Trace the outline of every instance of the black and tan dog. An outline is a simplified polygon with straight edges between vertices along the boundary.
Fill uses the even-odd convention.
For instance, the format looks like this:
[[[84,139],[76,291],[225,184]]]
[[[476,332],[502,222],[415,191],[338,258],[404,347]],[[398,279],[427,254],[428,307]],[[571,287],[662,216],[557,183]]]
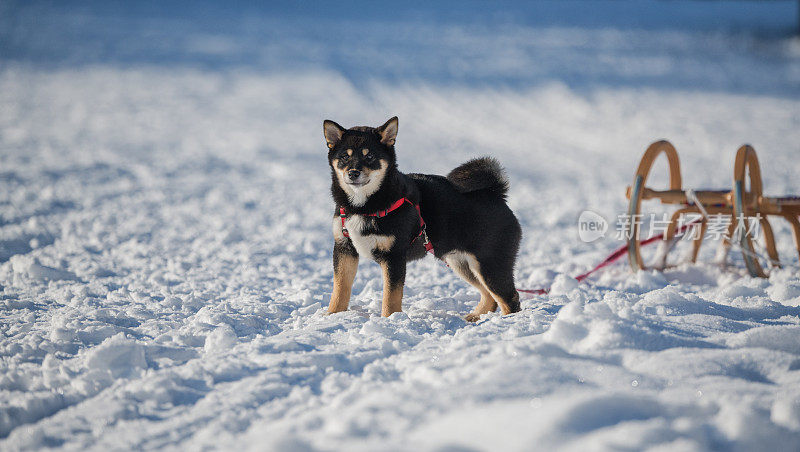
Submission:
[[[329,119],[323,122],[324,135],[329,149],[328,158],[332,173],[332,195],[337,207],[332,227],[335,240],[333,253],[334,285],[328,312],[333,313],[347,310],[359,256],[371,258],[382,265],[384,284],[382,316],[400,311],[407,261],[422,258],[427,249],[443,260],[461,277],[480,291],[481,299],[474,311],[465,318],[470,321],[477,321],[480,315],[495,310],[499,304],[504,315],[520,310],[519,297],[514,285],[513,270],[521,236],[520,224],[505,202],[508,185],[504,172],[496,160],[489,158],[471,160],[455,169],[446,177],[420,174],[403,174],[397,169],[394,145],[398,129],[398,119],[394,117],[378,128],[360,126],[346,129]]]

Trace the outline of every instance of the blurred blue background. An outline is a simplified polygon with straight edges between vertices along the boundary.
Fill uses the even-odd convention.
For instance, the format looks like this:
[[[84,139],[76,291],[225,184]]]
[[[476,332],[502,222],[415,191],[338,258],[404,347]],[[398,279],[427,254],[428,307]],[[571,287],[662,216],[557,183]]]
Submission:
[[[797,95],[800,77],[796,65],[787,65],[787,60],[797,60],[798,1],[668,1],[648,0],[497,2],[449,1],[378,2],[360,1],[320,2],[216,2],[208,1],[74,2],[0,1],[0,64],[34,65],[44,67],[91,65],[186,67],[215,71],[287,72],[317,70],[338,72],[360,87],[376,79],[386,81],[523,86],[556,80],[577,89],[599,85],[635,85]],[[758,56],[757,78],[742,70],[739,57],[748,59]],[[686,40],[685,32],[706,35],[701,46]]]

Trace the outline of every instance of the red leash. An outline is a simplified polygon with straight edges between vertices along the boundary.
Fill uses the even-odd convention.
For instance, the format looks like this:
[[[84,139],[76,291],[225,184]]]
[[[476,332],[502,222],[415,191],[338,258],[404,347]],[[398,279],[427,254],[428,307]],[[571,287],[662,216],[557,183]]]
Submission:
[[[628,244],[624,244],[615,250],[604,260],[592,269],[575,277],[577,281],[582,282],[591,275],[601,269],[617,261],[628,252]],[[521,289],[517,288],[516,291],[531,294],[546,294],[549,292],[550,288],[532,289]],[[666,231],[660,235],[656,235],[645,240],[640,243],[641,246],[648,245],[662,239],[663,241]],[[697,219],[683,225],[676,230],[676,236],[682,233],[691,226],[701,220]]]

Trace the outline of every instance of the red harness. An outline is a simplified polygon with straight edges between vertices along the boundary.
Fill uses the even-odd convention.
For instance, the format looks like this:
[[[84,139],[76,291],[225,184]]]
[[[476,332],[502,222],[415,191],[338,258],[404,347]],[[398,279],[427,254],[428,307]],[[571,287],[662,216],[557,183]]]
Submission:
[[[401,207],[406,202],[415,207],[417,211],[420,223],[420,232],[412,241],[412,243],[421,236],[423,237],[426,251],[433,253],[433,246],[430,242],[426,233],[426,225],[422,217],[419,205],[404,197],[394,202],[388,209],[368,214],[362,214],[365,216],[370,216],[380,218],[382,218]],[[346,216],[347,216],[344,208],[340,206],[339,211],[342,224],[342,232],[344,236],[350,238],[350,236],[345,224]]]

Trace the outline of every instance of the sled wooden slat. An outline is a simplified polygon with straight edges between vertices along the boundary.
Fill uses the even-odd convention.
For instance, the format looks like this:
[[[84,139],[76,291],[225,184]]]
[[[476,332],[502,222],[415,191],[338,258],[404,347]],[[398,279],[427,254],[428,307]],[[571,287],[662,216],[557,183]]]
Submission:
[[[658,199],[667,204],[685,204],[689,203],[685,190],[656,190],[644,187],[641,196],[643,200]],[[704,204],[726,204],[730,203],[729,196],[731,191],[694,191],[697,198]],[[630,200],[631,186],[627,187],[626,197]]]

